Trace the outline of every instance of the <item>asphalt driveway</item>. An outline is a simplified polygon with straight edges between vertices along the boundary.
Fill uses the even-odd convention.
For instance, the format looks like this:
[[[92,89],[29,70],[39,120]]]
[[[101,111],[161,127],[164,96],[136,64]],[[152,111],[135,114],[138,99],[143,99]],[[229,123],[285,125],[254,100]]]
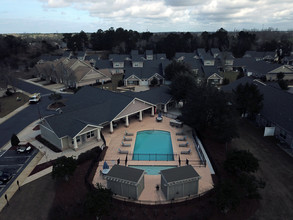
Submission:
[[[35,121],[41,117],[47,116],[52,114],[56,114],[56,111],[47,110],[47,106],[52,102],[48,97],[52,92],[52,91],[44,88],[21,80],[17,80],[16,87],[26,92],[31,93],[37,93],[35,92],[41,93],[42,98],[38,104],[34,104],[30,105],[26,108],[1,124],[0,125],[0,149],[8,142],[9,142],[11,137],[13,133],[17,134],[30,124]],[[62,93],[63,99],[71,95],[63,95]]]

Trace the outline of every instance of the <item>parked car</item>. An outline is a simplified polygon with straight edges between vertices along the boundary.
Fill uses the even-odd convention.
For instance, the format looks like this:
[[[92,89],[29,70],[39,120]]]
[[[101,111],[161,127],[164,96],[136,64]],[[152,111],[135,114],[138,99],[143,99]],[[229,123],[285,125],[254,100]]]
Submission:
[[[29,98],[29,102],[30,104],[39,102],[41,98],[41,94],[39,93],[36,93],[32,94]]]
[[[0,171],[0,182],[5,183],[6,183],[12,178],[12,174],[11,174],[7,172]]]
[[[30,146],[18,146],[16,150],[18,154],[19,153],[30,153],[32,151],[32,147]]]

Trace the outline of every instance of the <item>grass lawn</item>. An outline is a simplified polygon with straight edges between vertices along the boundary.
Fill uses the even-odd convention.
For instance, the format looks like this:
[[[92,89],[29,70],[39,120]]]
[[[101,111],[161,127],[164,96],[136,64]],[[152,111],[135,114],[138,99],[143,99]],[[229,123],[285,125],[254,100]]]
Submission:
[[[10,96],[2,97],[0,99],[0,118],[1,118],[5,116],[13,111],[19,107],[23,105],[27,102],[28,102],[29,98],[29,97],[22,93],[17,92],[17,93],[14,94]],[[20,98],[22,99],[19,101],[16,100],[18,96]]]
[[[230,83],[236,80],[237,76],[238,76],[239,72],[230,71],[228,72],[221,72],[221,75],[225,78],[229,79]]]

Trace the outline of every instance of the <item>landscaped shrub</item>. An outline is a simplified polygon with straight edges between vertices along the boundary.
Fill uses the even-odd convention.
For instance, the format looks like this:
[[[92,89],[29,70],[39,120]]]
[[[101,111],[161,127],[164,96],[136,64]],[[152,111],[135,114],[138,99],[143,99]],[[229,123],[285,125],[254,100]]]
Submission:
[[[14,94],[13,91],[12,93],[10,89],[7,89],[5,93],[7,96],[10,96]]]

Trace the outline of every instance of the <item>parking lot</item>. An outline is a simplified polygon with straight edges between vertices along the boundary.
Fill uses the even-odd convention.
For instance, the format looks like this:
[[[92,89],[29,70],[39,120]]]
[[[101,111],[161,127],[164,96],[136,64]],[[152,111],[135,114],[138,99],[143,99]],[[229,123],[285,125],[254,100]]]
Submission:
[[[16,151],[16,147],[12,147],[8,150],[6,151],[2,151],[0,154],[0,171],[7,173],[12,175],[12,177],[7,183],[0,181],[0,197],[3,195],[10,186],[18,177],[20,173],[24,170],[31,160],[35,157],[38,152],[38,149],[37,149],[31,145],[30,145],[32,148],[30,152],[27,152],[19,153]]]

